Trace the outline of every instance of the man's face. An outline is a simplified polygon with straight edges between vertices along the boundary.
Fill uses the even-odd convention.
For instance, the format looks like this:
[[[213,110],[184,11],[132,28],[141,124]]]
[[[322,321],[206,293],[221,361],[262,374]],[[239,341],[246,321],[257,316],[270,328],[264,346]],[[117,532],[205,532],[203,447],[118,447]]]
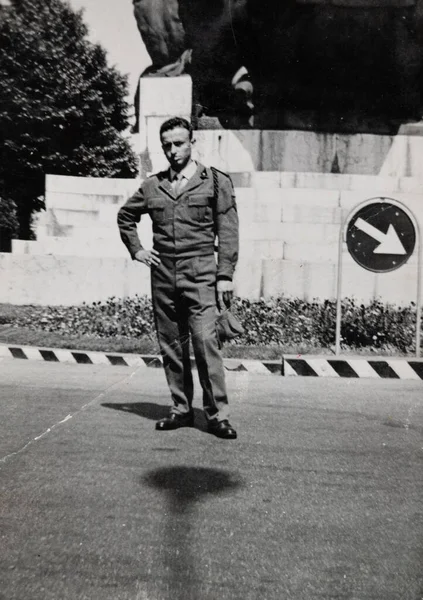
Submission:
[[[192,146],[192,142],[189,137],[189,131],[182,127],[178,127],[164,132],[161,137],[162,148],[171,167],[177,172],[181,171],[188,163],[191,157]]]

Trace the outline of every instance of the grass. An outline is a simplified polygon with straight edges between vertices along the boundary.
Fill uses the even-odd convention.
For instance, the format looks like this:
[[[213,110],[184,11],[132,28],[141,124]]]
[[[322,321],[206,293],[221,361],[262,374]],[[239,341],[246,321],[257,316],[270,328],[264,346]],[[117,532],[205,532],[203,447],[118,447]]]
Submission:
[[[159,354],[159,347],[157,341],[147,336],[135,339],[118,336],[108,338],[86,335],[73,335],[29,329],[21,327],[13,327],[9,325],[0,325],[0,343],[22,346],[34,346],[44,348],[50,348],[117,353],[152,354]],[[232,358],[254,360],[279,360],[282,355],[334,355],[334,349],[319,347],[303,344],[298,347],[287,345],[277,345],[267,346],[263,345],[249,346],[226,344],[222,350],[222,355],[226,358]],[[369,356],[397,356],[402,355],[397,351],[380,350],[371,352],[367,349],[354,349],[344,348],[342,354]]]
[[[157,342],[147,337],[139,339],[132,339],[119,336],[111,338],[102,338],[94,336],[84,335],[68,335],[57,332],[47,332],[39,330],[30,330],[25,328],[0,325],[0,342],[12,345],[25,345],[49,348],[64,348],[78,350],[125,353],[152,354],[157,354],[159,350]]]
[[[0,325],[0,343],[23,346],[27,345],[48,348],[69,349],[91,351],[145,354],[159,354],[159,347],[157,341],[146,336],[136,339],[115,336],[111,338],[103,338],[85,335],[68,335],[55,332],[47,332],[39,330],[30,330],[25,328]],[[227,358],[278,360],[282,354],[288,352],[281,346],[245,346],[225,345],[222,351],[223,356]]]

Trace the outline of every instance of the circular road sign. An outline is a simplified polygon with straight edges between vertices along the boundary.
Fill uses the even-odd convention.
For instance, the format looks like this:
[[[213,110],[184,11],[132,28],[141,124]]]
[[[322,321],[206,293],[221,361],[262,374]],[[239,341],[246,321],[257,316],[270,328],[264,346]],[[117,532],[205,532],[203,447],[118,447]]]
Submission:
[[[386,198],[375,198],[370,200],[364,205],[359,206],[355,212],[349,217],[346,226],[346,240],[348,251],[358,264],[368,270],[379,273],[392,271],[400,267],[407,262],[414,250],[416,241],[416,232],[414,224],[408,213],[394,201]]]

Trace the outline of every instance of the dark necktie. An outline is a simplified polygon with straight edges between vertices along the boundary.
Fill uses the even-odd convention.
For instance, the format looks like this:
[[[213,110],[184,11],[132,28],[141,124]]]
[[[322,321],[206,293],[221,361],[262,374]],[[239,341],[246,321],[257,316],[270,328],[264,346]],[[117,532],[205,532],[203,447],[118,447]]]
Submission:
[[[180,194],[184,186],[183,183],[183,175],[179,173],[175,175],[173,182],[173,190],[176,197]]]

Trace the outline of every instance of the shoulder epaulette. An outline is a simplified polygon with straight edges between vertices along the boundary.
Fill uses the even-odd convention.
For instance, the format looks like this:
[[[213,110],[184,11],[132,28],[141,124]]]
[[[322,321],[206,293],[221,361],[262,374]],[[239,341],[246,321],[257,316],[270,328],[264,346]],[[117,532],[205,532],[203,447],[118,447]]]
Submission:
[[[214,167],[211,167],[211,168],[213,175],[214,186],[216,191],[218,180],[218,172],[221,176],[222,175],[228,179],[231,186],[232,190],[234,190],[234,185],[230,175]],[[215,196],[217,197],[216,192],[215,190]]]
[[[231,178],[229,174],[220,170],[213,166],[211,169],[226,177],[231,180]]]

